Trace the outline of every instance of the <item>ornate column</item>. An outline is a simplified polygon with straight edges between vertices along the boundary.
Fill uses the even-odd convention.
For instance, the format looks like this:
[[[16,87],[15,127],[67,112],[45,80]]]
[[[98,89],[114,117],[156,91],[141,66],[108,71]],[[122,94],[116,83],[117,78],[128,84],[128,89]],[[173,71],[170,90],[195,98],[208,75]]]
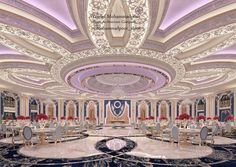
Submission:
[[[206,100],[206,105],[205,103],[206,107],[206,117],[212,117],[211,104],[212,103],[211,98],[208,94],[205,98]]]
[[[104,124],[104,111],[105,113],[104,108],[104,99],[101,99],[100,102],[100,106],[99,104],[100,108],[99,111],[100,111],[99,115],[100,125],[101,123]]]
[[[234,122],[236,125],[236,90],[233,91],[234,95]]]
[[[26,116],[30,116],[29,113],[29,97],[25,95],[21,95],[23,96],[20,96],[20,105],[21,103],[20,108],[20,114]]]
[[[177,100],[175,99],[173,100],[171,100],[171,111],[172,109],[171,113],[172,112],[171,116],[171,120],[174,121],[177,116]]]
[[[21,103],[20,108],[20,115],[26,116],[26,108],[25,104],[26,106],[25,101],[25,95],[20,95],[20,105]]]
[[[214,117],[215,115],[215,98],[214,94],[210,94],[212,95],[208,95],[206,99],[206,104],[207,116]]]
[[[63,107],[64,103],[64,100],[62,99],[58,99],[58,118],[56,119],[60,120],[61,116],[63,116],[63,111],[64,113],[63,109],[64,111],[64,105]]]
[[[81,115],[80,119],[79,117],[80,121],[84,121],[84,99],[82,99],[79,101],[80,111],[80,117]]]

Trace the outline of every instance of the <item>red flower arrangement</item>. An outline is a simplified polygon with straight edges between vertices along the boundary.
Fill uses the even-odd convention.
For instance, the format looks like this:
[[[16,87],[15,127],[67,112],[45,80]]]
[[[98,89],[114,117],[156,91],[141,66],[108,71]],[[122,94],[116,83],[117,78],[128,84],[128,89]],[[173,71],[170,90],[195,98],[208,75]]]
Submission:
[[[95,118],[86,117],[86,120],[93,121],[95,121],[97,119]]]
[[[179,117],[176,117],[175,120],[179,120]]]
[[[178,116],[180,117],[177,117],[181,120],[186,120],[190,119],[190,115],[189,115],[185,113],[182,114]]]
[[[66,119],[69,120],[74,120],[74,117],[72,116],[70,116]]]
[[[162,118],[161,116],[159,120],[161,121],[162,120],[168,120],[167,117],[163,116]]]
[[[220,117],[216,116],[212,119],[214,120],[218,120],[219,122],[219,118]]]
[[[30,116],[26,116],[25,119],[26,120],[30,120]]]
[[[154,120],[154,116],[149,116],[149,120]]]
[[[197,118],[198,122],[200,120],[205,120],[206,119],[205,116],[201,115],[202,116],[198,116]]]
[[[211,117],[207,117],[207,120],[211,120],[212,118]]]
[[[65,120],[65,117],[63,116],[62,115],[61,120]]]
[[[42,114],[42,113],[36,116],[37,121],[38,120],[48,120],[48,116],[46,114]]]
[[[25,117],[21,115],[19,115],[18,117],[17,115],[17,120],[25,120]]]
[[[138,117],[138,120],[143,121],[144,119],[142,117]]]
[[[225,120],[228,121],[233,121],[234,120],[234,116],[230,115],[226,117]]]
[[[7,120],[13,120],[13,115],[12,114],[7,116]]]

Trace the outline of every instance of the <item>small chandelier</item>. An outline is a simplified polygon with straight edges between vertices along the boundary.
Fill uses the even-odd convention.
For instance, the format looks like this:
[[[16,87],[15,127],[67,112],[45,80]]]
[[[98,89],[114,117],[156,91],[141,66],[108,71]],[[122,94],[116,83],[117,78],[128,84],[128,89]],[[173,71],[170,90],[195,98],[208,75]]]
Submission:
[[[124,98],[125,97],[125,93],[123,89],[122,91],[122,88],[118,85],[116,86],[115,87],[111,92],[111,95],[112,97],[117,99]]]

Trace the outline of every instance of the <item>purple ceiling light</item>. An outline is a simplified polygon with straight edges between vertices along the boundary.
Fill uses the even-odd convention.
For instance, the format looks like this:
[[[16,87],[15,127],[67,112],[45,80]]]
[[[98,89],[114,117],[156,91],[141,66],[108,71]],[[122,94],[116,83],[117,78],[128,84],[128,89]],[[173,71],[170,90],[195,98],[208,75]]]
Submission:
[[[214,55],[227,54],[236,54],[236,45],[233,45],[229,47],[215,53],[214,54]]]
[[[24,0],[24,1],[33,6],[34,6],[39,9],[52,16],[64,24],[69,28],[72,30],[78,29],[77,28],[71,17],[66,1],[67,0]]]
[[[0,45],[0,55],[7,54],[21,54],[9,48],[2,45]]]
[[[102,63],[90,65],[85,66],[77,68],[73,70],[66,75],[65,80],[69,85],[81,91],[86,92],[97,94],[110,95],[113,90],[118,87],[124,91],[127,95],[131,95],[153,91],[157,90],[163,87],[170,82],[171,78],[169,74],[165,71],[159,68],[147,65],[137,63],[119,62],[114,62],[112,63]]]
[[[181,18],[195,10],[209,3],[214,0],[170,0],[170,3],[167,11],[166,16],[165,16],[163,21],[159,28],[162,30],[164,30]]]

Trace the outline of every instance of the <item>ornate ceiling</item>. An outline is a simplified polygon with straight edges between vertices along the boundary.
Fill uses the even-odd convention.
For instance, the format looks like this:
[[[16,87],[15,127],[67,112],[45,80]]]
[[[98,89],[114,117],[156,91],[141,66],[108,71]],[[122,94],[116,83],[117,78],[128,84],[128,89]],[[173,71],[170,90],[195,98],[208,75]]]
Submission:
[[[124,92],[126,96],[141,98],[177,98],[197,96],[210,94],[227,89],[236,89],[236,0],[201,0],[195,1],[183,0],[179,1],[173,0],[62,0],[15,0],[0,0],[0,89],[13,91],[28,95],[33,95],[42,97],[71,98],[110,97],[117,87]]]

